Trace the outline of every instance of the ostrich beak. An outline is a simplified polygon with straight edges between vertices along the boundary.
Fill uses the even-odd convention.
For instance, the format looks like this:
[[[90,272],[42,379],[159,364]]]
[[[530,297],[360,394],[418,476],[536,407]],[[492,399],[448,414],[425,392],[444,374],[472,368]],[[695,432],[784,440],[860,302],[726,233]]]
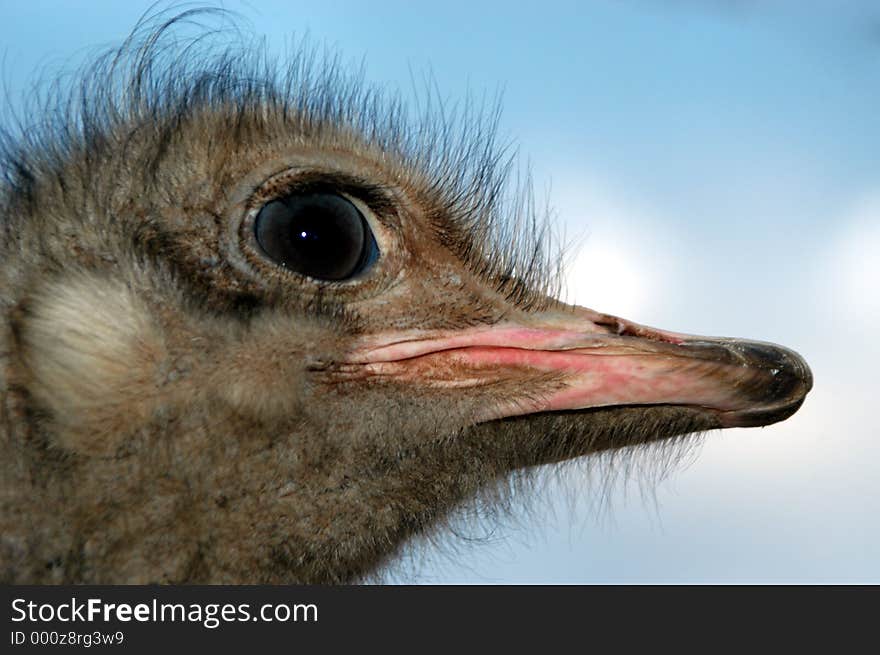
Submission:
[[[799,408],[812,385],[812,373],[803,359],[795,352],[774,344],[727,338],[712,338],[667,332],[581,307],[563,306],[557,309],[486,327],[440,332],[413,332],[376,334],[354,352],[350,362],[364,366],[371,375],[397,378],[413,384],[441,387],[468,388],[497,382],[516,376],[527,389],[529,378],[540,391],[524,398],[512,398],[485,409],[480,421],[538,412],[626,405],[669,405],[698,407],[714,413],[721,427],[747,427],[771,424],[788,418]]]

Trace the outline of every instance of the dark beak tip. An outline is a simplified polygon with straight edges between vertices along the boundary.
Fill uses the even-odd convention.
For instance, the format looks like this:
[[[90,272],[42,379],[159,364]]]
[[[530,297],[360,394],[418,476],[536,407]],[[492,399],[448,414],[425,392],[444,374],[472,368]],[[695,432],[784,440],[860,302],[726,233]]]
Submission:
[[[813,377],[812,372],[803,357],[796,352],[787,348],[773,344],[757,342],[744,343],[744,354],[750,366],[766,372],[770,377],[770,382],[767,386],[765,400],[770,401],[783,402],[788,401],[792,403],[801,401],[812,388],[813,384]]]
[[[721,420],[725,427],[748,427],[765,426],[787,419],[799,410],[813,385],[813,374],[803,357],[793,350],[772,343],[737,341],[728,345],[744,365],[757,372],[754,386],[748,391],[755,406],[746,410],[721,413]]]

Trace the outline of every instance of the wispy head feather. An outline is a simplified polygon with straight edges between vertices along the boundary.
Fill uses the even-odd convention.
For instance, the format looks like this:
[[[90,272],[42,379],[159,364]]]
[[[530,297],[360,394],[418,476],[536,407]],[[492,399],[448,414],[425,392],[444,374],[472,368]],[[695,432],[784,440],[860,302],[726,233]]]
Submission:
[[[2,211],[5,239],[11,238],[10,223],[40,200],[37,185],[50,183],[64,189],[77,185],[94,206],[101,207],[122,193],[106,166],[124,166],[145,193],[156,186],[155,172],[184,129],[210,116],[222,123],[225,143],[246,144],[279,135],[313,145],[345,143],[370,155],[425,195],[418,200],[425,206],[442,242],[456,251],[465,263],[524,309],[544,306],[558,293],[562,256],[548,212],[536,209],[530,176],[519,167],[512,143],[498,141],[499,101],[469,98],[460,103],[446,103],[429,79],[410,107],[400,94],[365,83],[363,66],[346,66],[337,53],[300,38],[281,58],[270,55],[265,42],[248,35],[232,14],[223,10],[199,8],[177,12],[160,11],[143,16],[124,44],[101,55],[77,74],[56,77],[28,99],[24,110],[7,109],[6,126],[0,133],[0,174],[3,180]]]

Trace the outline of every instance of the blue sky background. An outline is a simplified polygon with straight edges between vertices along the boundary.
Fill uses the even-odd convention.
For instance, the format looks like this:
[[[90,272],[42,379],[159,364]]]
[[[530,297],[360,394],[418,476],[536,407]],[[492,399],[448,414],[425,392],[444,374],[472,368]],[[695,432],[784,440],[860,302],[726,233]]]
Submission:
[[[409,93],[412,79],[430,70],[442,94],[452,99],[503,89],[502,133],[514,137],[532,167],[539,198],[549,198],[568,234],[583,243],[568,269],[568,300],[665,328],[694,333],[748,337],[782,343],[803,353],[813,368],[817,385],[799,414],[776,427],[711,433],[688,465],[656,485],[642,475],[608,489],[600,470],[587,477],[581,467],[557,468],[546,476],[546,500],[534,514],[497,529],[465,527],[475,546],[454,542],[420,548],[396,568],[392,580],[443,582],[880,582],[880,434],[875,409],[880,352],[876,327],[880,321],[880,8],[872,1],[618,1],[514,3],[510,2],[254,2],[225,2],[279,53],[292,35],[308,32],[313,40],[333,45],[354,62],[365,61],[368,79]],[[4,56],[3,76],[13,100],[27,90],[37,68],[67,68],[99,47],[119,43],[149,4],[141,2],[61,2],[0,0],[0,52]]]

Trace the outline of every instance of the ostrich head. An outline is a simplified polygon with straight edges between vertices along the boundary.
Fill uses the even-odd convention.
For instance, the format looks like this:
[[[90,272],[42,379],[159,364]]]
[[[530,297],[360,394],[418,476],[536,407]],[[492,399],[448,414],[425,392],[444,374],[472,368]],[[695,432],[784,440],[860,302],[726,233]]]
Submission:
[[[178,51],[171,34],[183,17],[143,30],[89,69],[79,91],[40,106],[42,119],[4,137],[0,217],[0,580],[21,582],[321,582],[355,580],[375,569],[409,537],[429,529],[461,502],[528,468],[716,428],[767,425],[795,413],[812,384],[809,369],[798,355],[777,345],[667,333],[554,299],[554,258],[527,196],[505,190],[507,159],[493,141],[492,118],[475,121],[476,111],[455,119],[436,110],[410,120],[400,105],[305,52],[279,74],[259,55],[206,48],[197,40]]]

